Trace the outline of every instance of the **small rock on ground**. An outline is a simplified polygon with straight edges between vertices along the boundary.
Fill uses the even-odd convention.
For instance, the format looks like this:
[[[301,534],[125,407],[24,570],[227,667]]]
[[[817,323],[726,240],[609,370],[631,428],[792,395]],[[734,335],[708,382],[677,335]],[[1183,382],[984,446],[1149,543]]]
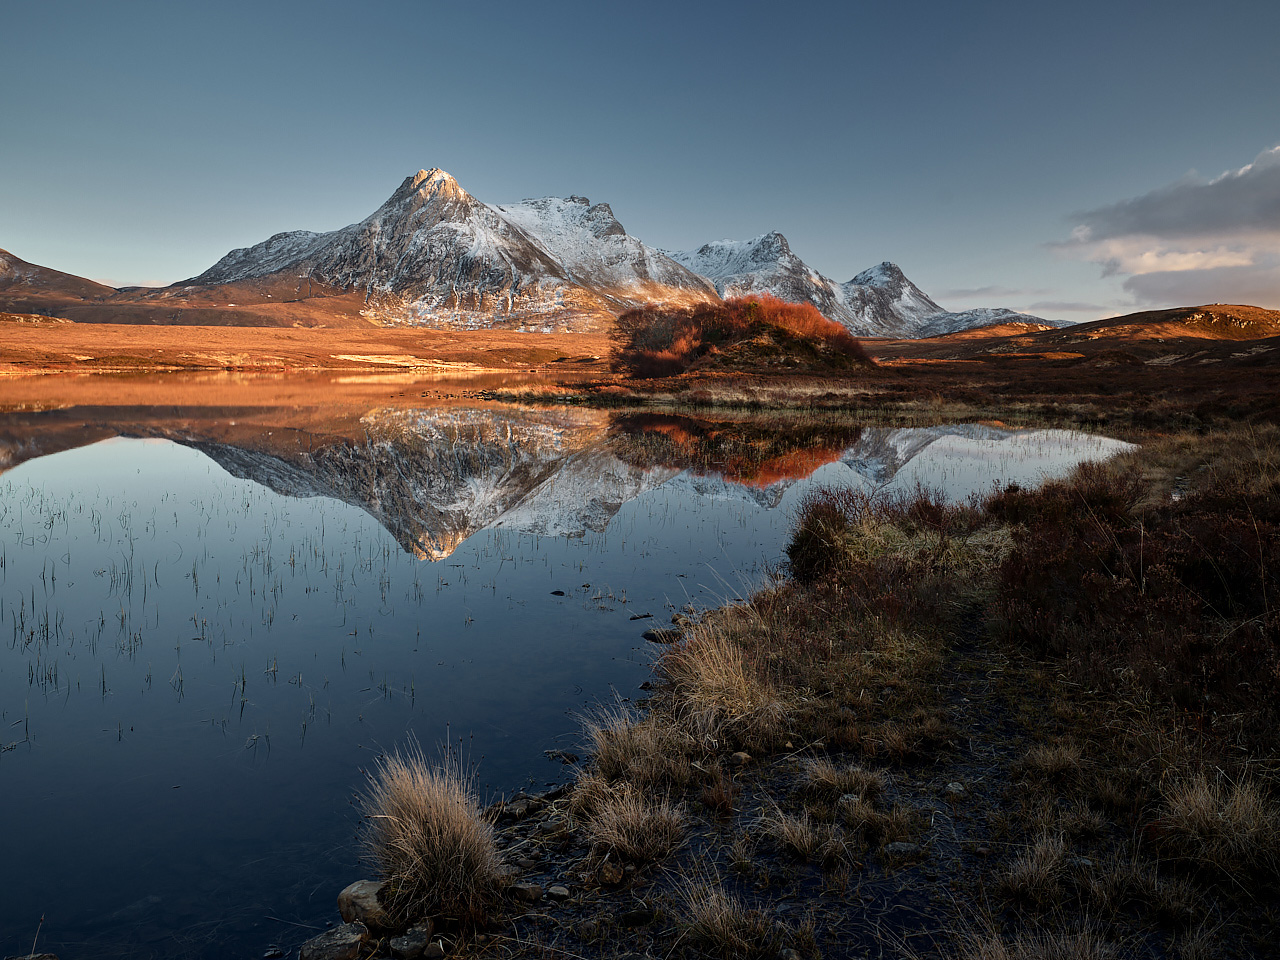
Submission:
[[[309,940],[302,946],[299,956],[300,960],[355,960],[359,955],[361,948],[368,938],[368,929],[361,923],[347,923],[325,932]]]
[[[536,902],[542,898],[543,892],[542,887],[538,884],[526,882],[514,883],[510,888],[511,895],[517,900],[530,903]]]
[[[679,642],[683,637],[683,633],[680,629],[662,628],[652,628],[642,632],[642,638],[650,642],[658,644],[673,644]]]
[[[924,850],[919,844],[907,842],[899,841],[886,844],[885,851],[887,855],[898,857],[907,857],[919,855]]]
[[[620,914],[618,919],[620,924],[625,927],[631,927],[647,925],[656,919],[656,911],[649,907],[641,905],[627,910]]]
[[[392,956],[398,960],[415,960],[422,957],[430,944],[434,926],[431,920],[427,920],[412,927],[403,934],[392,938],[389,944]]]
[[[387,929],[392,925],[392,920],[380,901],[378,896],[385,884],[370,880],[360,880],[349,885],[339,893],[337,901],[340,915],[346,923],[360,922],[372,928]]]

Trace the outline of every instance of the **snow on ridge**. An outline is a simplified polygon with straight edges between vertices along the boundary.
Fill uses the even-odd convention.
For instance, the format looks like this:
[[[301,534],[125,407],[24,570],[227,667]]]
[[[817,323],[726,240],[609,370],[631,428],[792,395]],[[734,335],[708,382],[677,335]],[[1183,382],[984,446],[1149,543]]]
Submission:
[[[895,286],[908,281],[898,265],[889,261],[884,261],[879,264],[861,272],[848,282],[851,284],[884,287],[885,286]]]
[[[711,294],[711,284],[663,253],[627,234],[607,203],[591,204],[587,198],[572,196],[568,198],[547,197],[494,206],[495,210],[527,235],[563,266],[572,279],[602,286],[638,288],[653,283]]]

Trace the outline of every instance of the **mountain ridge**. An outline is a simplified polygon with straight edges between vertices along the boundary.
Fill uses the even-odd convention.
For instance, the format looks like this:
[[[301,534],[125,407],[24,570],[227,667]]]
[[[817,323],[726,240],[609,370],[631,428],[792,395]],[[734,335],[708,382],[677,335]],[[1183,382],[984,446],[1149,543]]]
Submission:
[[[958,312],[947,311],[909,280],[898,265],[886,260],[859,273],[846,283],[837,283],[812,268],[792,252],[783,234],[773,231],[747,241],[719,240],[690,251],[667,251],[674,260],[711,279],[722,297],[767,293],[791,302],[809,302],[828,318],[840,323],[857,336],[915,340],[997,323],[1032,323],[1055,327],[1067,324],[1001,308],[980,308]]]

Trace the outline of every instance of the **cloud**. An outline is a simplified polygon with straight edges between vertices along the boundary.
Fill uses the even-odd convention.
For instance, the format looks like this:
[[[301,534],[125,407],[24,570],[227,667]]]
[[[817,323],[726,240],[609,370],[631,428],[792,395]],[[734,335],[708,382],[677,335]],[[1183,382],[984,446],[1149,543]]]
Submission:
[[[1076,215],[1071,238],[1050,245],[1061,254],[1101,265],[1104,276],[1125,276],[1123,287],[1144,304],[1181,304],[1209,302],[1247,302],[1280,308],[1280,145],[1261,152],[1251,163],[1208,180],[1193,174],[1143,195]]]
[[[1205,182],[1193,173],[1172,184],[1152,191],[1142,196],[1079,214],[1073,240],[1093,242],[1114,238],[1142,235],[1171,239],[1189,239],[1210,236],[1231,236],[1254,231],[1272,234],[1280,231],[1280,145],[1261,152],[1252,163]]]
[[[1043,291],[1027,291],[996,285],[989,285],[975,288],[957,288],[940,291],[936,294],[940,299],[949,300],[956,300],[1018,297],[1031,293],[1038,293]]]
[[[1128,277],[1122,286],[1141,303],[1191,305],[1210,303],[1246,303],[1280,310],[1280,256],[1264,258],[1246,267],[1223,267],[1210,270],[1197,270],[1141,274]]]
[[[1039,311],[1052,312],[1104,313],[1113,308],[1106,305],[1075,301],[1042,300],[1031,303],[1024,309],[1029,312],[1035,313]]]

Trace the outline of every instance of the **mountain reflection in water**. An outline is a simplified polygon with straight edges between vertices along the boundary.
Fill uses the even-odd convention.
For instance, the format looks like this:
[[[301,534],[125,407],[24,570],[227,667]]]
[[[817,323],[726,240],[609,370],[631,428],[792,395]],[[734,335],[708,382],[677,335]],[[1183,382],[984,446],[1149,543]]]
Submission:
[[[66,955],[200,957],[261,954],[268,944],[294,946],[333,916],[333,896],[359,875],[350,800],[372,758],[415,732],[428,745],[446,733],[468,738],[487,792],[565,775],[542,751],[575,747],[577,713],[645,680],[649,655],[639,633],[688,603],[704,607],[738,596],[780,561],[793,508],[816,486],[841,484],[890,491],[924,485],[960,498],[1010,480],[1025,484],[1121,449],[1115,441],[1059,431],[1012,431],[973,425],[913,430],[858,426],[836,416],[676,416],[461,403],[420,406],[405,402],[342,410],[261,407],[68,407],[0,414],[0,804],[13,883],[0,922],[0,955],[25,951],[42,913],[41,947]]]

